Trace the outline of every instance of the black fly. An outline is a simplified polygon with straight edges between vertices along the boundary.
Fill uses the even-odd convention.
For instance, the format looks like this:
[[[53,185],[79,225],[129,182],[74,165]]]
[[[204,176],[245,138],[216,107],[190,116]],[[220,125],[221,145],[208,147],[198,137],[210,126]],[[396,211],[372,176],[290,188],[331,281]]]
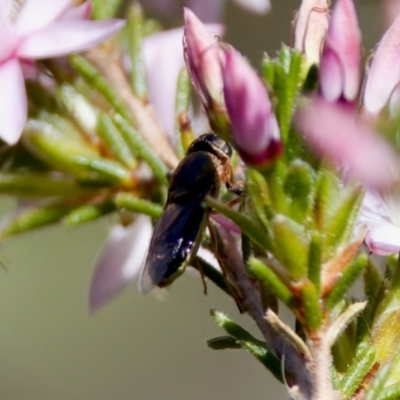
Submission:
[[[222,183],[225,184],[228,189],[238,194],[239,190],[232,183],[233,174],[230,159],[232,152],[230,145],[211,132],[200,136],[190,145],[186,155],[182,160],[173,174],[164,211],[155,226],[147,257],[139,279],[139,290],[145,294],[155,286],[163,287],[169,284],[182,273],[196,251],[207,220],[209,210],[204,201],[206,196],[218,197]]]

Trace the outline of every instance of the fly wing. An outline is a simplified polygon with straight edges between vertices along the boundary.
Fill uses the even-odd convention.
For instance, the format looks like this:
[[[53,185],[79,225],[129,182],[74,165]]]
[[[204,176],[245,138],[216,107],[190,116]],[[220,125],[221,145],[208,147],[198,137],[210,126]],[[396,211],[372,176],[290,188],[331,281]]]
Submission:
[[[176,203],[168,204],[161,217],[155,226],[148,253],[146,260],[139,277],[138,288],[141,293],[148,293],[153,287],[161,284],[175,273],[188,261],[191,252],[201,225],[202,221],[206,214],[206,210],[198,200],[194,200],[185,204],[178,204]]]

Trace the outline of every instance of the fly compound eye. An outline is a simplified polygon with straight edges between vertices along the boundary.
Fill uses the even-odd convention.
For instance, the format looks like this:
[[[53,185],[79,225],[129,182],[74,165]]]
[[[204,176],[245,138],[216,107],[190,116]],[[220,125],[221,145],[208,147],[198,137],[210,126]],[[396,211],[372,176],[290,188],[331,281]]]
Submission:
[[[199,136],[190,146],[187,153],[189,154],[193,152],[200,151],[204,151],[212,153],[217,156],[217,155],[222,153],[229,157],[233,156],[232,155],[232,149],[230,145],[213,133],[207,133]]]

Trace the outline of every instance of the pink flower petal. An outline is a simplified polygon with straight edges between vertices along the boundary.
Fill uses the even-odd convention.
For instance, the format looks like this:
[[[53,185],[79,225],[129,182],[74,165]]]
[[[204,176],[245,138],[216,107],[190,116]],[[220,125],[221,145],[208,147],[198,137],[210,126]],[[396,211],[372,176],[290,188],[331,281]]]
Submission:
[[[224,95],[225,102],[231,123],[234,144],[238,151],[244,161],[254,165],[264,164],[277,156],[281,150],[280,134],[278,125],[272,110],[272,106],[263,82],[242,56],[237,51],[232,48],[225,49],[225,57],[226,61],[223,71]]]
[[[68,20],[70,19],[57,22],[39,31],[34,32],[25,39],[18,49],[18,57],[23,58],[32,58],[37,59],[55,57],[65,55],[69,53],[82,51],[102,42],[107,39],[121,29],[125,22],[121,20],[94,21],[80,20]]]
[[[295,124],[307,141],[321,157],[325,157],[341,169],[353,176],[368,187],[379,189],[387,188],[399,179],[399,158],[391,146],[368,125],[360,120],[354,113],[336,103],[328,102],[321,98],[316,97],[306,105],[299,108],[295,116]]]
[[[385,222],[390,222],[389,214],[387,208],[384,201],[381,196],[377,191],[369,190],[365,193],[361,207],[360,218],[359,216],[360,223],[365,223],[370,226],[377,224],[381,224]]]
[[[68,19],[89,19],[91,15],[93,7],[91,1],[89,0],[81,4],[81,5],[68,9],[63,13],[61,17],[63,20]]]
[[[207,29],[207,28],[196,16],[190,9],[184,8],[185,33],[184,42],[184,47],[186,63],[190,72],[193,84],[203,104],[206,108],[210,106],[211,100],[214,100],[217,104],[221,104],[222,100],[222,89],[223,85],[222,80],[221,62],[222,52],[217,37]]]
[[[105,245],[99,257],[96,262],[91,284],[89,302],[89,308],[92,313],[107,303],[124,289],[138,275],[149,245],[152,233],[152,226],[150,218],[146,216],[140,215],[133,224],[126,228],[119,225],[113,227]]]
[[[340,61],[335,52],[328,48],[324,48],[323,55],[321,61],[320,69],[319,73],[320,83],[320,88],[323,95],[328,101],[333,101],[338,99],[341,95],[343,91],[344,75]]]
[[[260,14],[264,14],[270,11],[271,6],[269,0],[234,0],[235,2],[236,3],[245,9],[252,12]]]
[[[0,103],[0,138],[10,145],[15,144],[19,139],[25,122],[27,117],[27,105],[24,78],[20,64],[17,59],[11,59],[4,63],[0,64],[0,86],[1,90]]]
[[[360,52],[361,37],[356,10],[354,5],[353,0],[337,0],[332,15],[328,33],[329,38],[332,42],[332,47],[336,48],[344,69],[344,82],[343,95],[348,100],[354,100],[358,92],[360,84],[360,61],[361,57]]]
[[[400,14],[391,26],[386,32],[382,38],[374,54],[368,73],[364,90],[363,101],[364,106],[369,112],[374,113],[379,112],[385,105],[388,101],[393,91],[400,81],[400,56],[399,52],[400,42]]]
[[[23,6],[17,20],[17,30],[20,35],[26,35],[47,26],[60,17],[68,8],[72,6],[72,0],[27,0]]]
[[[360,84],[360,48],[361,38],[356,11],[352,0],[337,0],[334,7],[330,21],[326,40],[324,46],[321,64],[321,69],[326,67],[327,62],[324,61],[324,57],[328,56],[333,62],[332,53],[336,55],[341,69],[341,82],[340,86],[342,90],[341,94],[347,101],[353,101],[357,96]],[[320,80],[321,87],[328,85],[332,87],[333,83],[329,83],[329,76],[326,72]],[[330,98],[330,100],[337,100],[338,98]],[[325,93],[324,88],[321,92]],[[332,93],[332,89],[328,92]]]
[[[368,232],[366,238],[366,243],[371,251],[376,254],[384,256],[390,255],[396,253],[400,252],[400,228],[392,224],[380,224],[371,228]]]

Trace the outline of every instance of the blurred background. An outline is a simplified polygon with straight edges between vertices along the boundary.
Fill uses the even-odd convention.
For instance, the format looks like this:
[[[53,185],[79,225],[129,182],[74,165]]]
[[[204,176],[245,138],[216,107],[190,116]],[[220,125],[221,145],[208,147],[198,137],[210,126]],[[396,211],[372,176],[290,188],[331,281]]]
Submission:
[[[260,364],[242,350],[214,352],[206,347],[206,339],[225,334],[213,322],[208,314],[211,308],[223,311],[257,335],[257,331],[247,317],[239,315],[234,304],[210,284],[208,296],[204,296],[202,283],[195,275],[186,274],[174,283],[162,300],[153,295],[139,295],[134,284],[109,305],[90,316],[86,307],[93,263],[111,227],[111,220],[103,220],[75,228],[47,228],[0,243],[0,255],[6,262],[7,269],[0,269],[0,398],[4,400],[81,400],[132,399],[195,400],[288,399],[285,388],[273,380]],[[282,43],[291,44],[291,22],[301,0],[272,0],[272,10],[268,15],[258,16],[244,11],[231,2],[227,2],[223,18],[227,28],[226,39],[250,59],[258,67],[264,50],[273,55]],[[384,30],[383,6],[375,0],[356,0],[366,55],[373,48]],[[181,24],[180,10],[177,6],[177,14],[170,13],[163,21],[167,28]],[[3,217],[15,207],[11,199],[0,198],[0,212]],[[154,16],[158,13],[149,7],[149,13]]]

